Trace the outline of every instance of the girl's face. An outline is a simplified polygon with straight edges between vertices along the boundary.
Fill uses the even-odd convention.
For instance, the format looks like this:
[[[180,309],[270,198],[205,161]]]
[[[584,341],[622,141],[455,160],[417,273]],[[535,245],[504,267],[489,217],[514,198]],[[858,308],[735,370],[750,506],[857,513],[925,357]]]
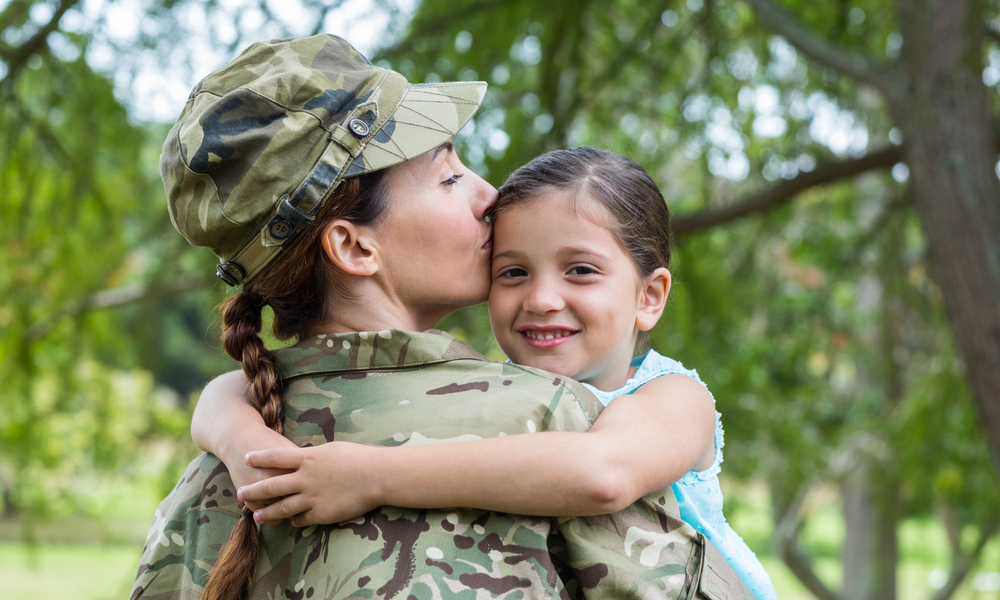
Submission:
[[[393,167],[387,181],[390,206],[386,220],[380,227],[382,268],[398,301],[416,316],[421,328],[430,328],[444,316],[458,308],[484,301],[489,293],[492,226],[482,219],[497,201],[497,190],[462,164],[449,141],[436,149]]]
[[[627,380],[638,331],[637,316],[645,300],[645,284],[632,259],[620,245],[609,227],[612,217],[604,207],[586,198],[574,202],[560,193],[551,193],[505,209],[496,221],[492,265],[493,282],[489,296],[489,311],[494,334],[501,347],[513,362],[565,375],[607,391],[621,387]]]

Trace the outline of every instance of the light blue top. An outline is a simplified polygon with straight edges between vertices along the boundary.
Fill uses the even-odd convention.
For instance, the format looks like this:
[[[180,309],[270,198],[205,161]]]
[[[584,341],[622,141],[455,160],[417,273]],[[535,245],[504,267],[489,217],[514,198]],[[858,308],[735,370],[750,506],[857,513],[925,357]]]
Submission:
[[[728,525],[722,512],[723,498],[718,479],[722,461],[723,433],[719,413],[716,412],[715,457],[712,466],[702,471],[689,471],[671,487],[679,504],[680,517],[711,541],[748,586],[758,600],[776,600],[776,594],[768,575],[754,553],[737,533]],[[616,397],[633,393],[644,384],[663,375],[682,374],[693,378],[704,386],[696,371],[685,369],[682,364],[651,350],[647,354],[633,359],[632,365],[638,369],[622,388],[609,392],[604,392],[584,383],[606,407]]]

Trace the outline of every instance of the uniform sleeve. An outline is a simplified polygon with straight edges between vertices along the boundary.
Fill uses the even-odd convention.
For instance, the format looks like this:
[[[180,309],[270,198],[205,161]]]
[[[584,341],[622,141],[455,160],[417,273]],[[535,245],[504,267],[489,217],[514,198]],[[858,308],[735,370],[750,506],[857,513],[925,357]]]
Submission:
[[[221,547],[228,539],[240,515],[232,481],[223,463],[211,454],[203,454],[192,461],[174,490],[158,506],[144,546],[130,600],[141,598],[154,598],[161,600],[199,598]]]
[[[633,597],[680,597],[682,591],[690,586],[698,535],[692,528],[676,517],[676,503],[668,489],[650,495],[614,514],[559,519],[558,531],[565,540],[564,558],[579,588],[578,594],[589,600],[599,600]]]

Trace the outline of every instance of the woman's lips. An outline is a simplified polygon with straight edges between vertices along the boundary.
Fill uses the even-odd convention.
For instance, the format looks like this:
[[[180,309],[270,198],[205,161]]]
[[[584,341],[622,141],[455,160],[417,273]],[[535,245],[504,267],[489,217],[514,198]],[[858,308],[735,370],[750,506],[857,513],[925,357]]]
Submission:
[[[541,349],[554,348],[572,339],[578,332],[573,330],[552,328],[542,329],[527,328],[518,332],[526,344],[531,347]]]

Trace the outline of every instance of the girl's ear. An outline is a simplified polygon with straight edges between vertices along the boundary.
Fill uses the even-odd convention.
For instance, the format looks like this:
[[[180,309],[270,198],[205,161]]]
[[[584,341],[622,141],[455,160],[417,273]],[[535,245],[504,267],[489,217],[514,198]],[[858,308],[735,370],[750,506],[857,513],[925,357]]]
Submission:
[[[370,276],[375,274],[379,269],[377,245],[368,228],[342,219],[335,219],[325,226],[322,236],[322,246],[327,257],[335,267],[347,274],[359,276]]]
[[[657,323],[665,307],[671,284],[671,275],[668,269],[660,267],[645,279],[644,288],[640,290],[639,302],[636,319],[636,325],[639,330],[646,331],[651,330]]]

